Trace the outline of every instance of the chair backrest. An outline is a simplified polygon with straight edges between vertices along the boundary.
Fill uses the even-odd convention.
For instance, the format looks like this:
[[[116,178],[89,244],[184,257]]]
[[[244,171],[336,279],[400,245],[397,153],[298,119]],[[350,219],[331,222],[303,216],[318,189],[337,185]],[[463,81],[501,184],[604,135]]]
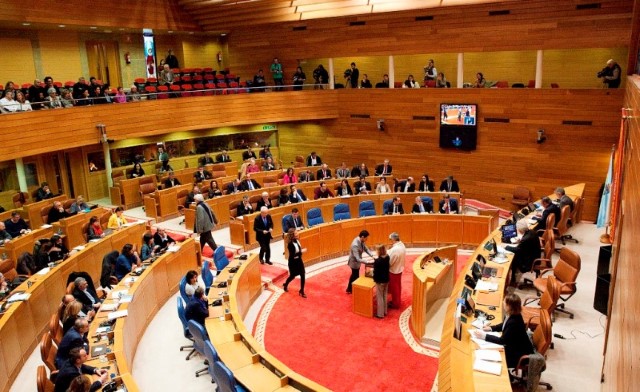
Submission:
[[[53,392],[55,387],[53,383],[48,378],[46,369],[44,365],[39,365],[37,368],[37,392]]]
[[[153,182],[151,183],[140,184],[139,188],[140,192],[143,197],[152,193],[156,191],[156,183]]]
[[[360,202],[359,207],[359,217],[374,216],[376,215],[375,206],[373,202],[374,201],[367,200],[365,201]]]
[[[573,224],[575,224],[579,222],[579,218],[578,214],[580,213],[584,199],[582,197],[578,197],[575,201],[573,210],[571,213],[571,220]]]
[[[225,247],[221,245],[217,247],[214,253],[214,262],[218,275],[228,264],[229,266],[229,261],[227,257],[226,256]]]
[[[549,229],[544,231],[543,238],[543,246],[544,258],[550,260],[555,251],[555,236],[553,230]]]
[[[50,204],[43,207],[41,207],[40,212],[41,218],[44,224],[48,223],[48,215],[52,207],[52,204]]]
[[[547,279],[547,289],[542,293],[539,304],[540,304],[540,307],[546,310],[550,313],[552,313],[556,307],[557,302],[559,298],[560,292],[560,285],[554,276],[549,276]]]
[[[207,260],[205,260],[202,266],[201,271],[201,275],[206,288],[208,289],[212,284],[213,282],[213,274],[211,273],[210,266],[210,262]]]
[[[204,346],[204,356],[207,361],[209,375],[212,377],[212,381],[215,381],[214,373],[215,374],[214,366],[216,362],[221,361],[215,349],[210,341],[205,341]]]
[[[209,340],[207,333],[202,325],[197,322],[193,320],[188,320],[188,328],[191,335],[193,337],[194,347],[195,350],[202,355],[204,355],[204,349],[205,341]]]
[[[530,88],[535,88],[535,80],[529,80],[528,83],[527,87]]]
[[[40,348],[41,358],[44,363],[51,372],[56,371],[55,360],[57,353],[57,348],[53,344],[53,340],[49,331],[48,331],[41,337]]]
[[[513,200],[524,201],[529,202],[530,200],[530,191],[527,187],[521,186],[516,186],[513,193]]]
[[[382,213],[385,214],[390,209],[392,204],[393,204],[393,199],[388,199],[383,202],[383,209]]]
[[[3,260],[0,260],[0,272],[4,275],[6,282],[10,282],[17,277],[16,262],[15,260],[7,259]]]
[[[185,303],[190,303],[188,302],[192,299],[186,294],[185,288],[186,288],[187,281],[186,280],[186,276],[183,276],[180,282],[179,286],[180,294]]]
[[[508,88],[509,86],[509,85],[508,81],[497,81],[496,86],[496,88]]]
[[[561,236],[565,234],[567,232],[568,228],[568,221],[571,215],[570,206],[568,205],[564,205],[561,210],[561,215],[560,220],[557,225],[558,233]]]
[[[560,252],[560,257],[554,268],[553,274],[560,283],[566,283],[575,282],[581,267],[581,258],[576,252],[566,247],[563,247]],[[575,284],[562,287],[561,294],[566,294],[573,293],[577,290]]]
[[[555,219],[556,215],[552,213],[548,215],[546,220],[546,224],[545,228],[548,229],[554,228],[555,226]]]
[[[218,392],[236,392],[236,381],[231,371],[220,361],[216,361],[214,364],[214,379],[218,388]]]
[[[59,316],[58,312],[54,312],[51,316],[48,327],[49,327],[49,331],[54,342],[59,345],[63,337],[62,325],[61,325]]]
[[[307,211],[307,222],[309,227],[311,227],[324,223],[324,222],[321,211],[319,208],[313,208]]]
[[[188,324],[186,318],[186,313],[183,300],[181,297],[177,297],[177,312],[183,328],[183,332],[184,336],[190,339],[191,339],[191,335],[188,328]]]
[[[534,332],[532,339],[535,347],[536,351],[542,355],[545,356],[548,349],[550,347],[552,334],[552,326],[550,314],[545,309],[540,308],[540,321],[539,325]]]
[[[347,219],[351,219],[350,211],[348,205],[343,203],[339,203],[334,206],[334,221],[338,221]]]

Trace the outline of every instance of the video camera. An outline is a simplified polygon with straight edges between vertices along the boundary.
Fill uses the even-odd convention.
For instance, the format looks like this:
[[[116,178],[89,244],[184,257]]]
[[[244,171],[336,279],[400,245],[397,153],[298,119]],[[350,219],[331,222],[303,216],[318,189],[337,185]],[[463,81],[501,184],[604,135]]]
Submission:
[[[608,67],[604,67],[602,70],[597,73],[597,77],[600,78],[607,76],[608,72]]]

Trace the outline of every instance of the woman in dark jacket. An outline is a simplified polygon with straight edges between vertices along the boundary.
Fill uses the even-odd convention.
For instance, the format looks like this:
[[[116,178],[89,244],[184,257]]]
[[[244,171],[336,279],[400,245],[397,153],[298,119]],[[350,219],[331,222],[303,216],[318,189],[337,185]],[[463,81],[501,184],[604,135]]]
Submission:
[[[434,183],[431,179],[430,181],[428,174],[424,174],[422,177],[417,191],[422,192],[434,192],[434,187],[435,189]]]
[[[387,299],[389,278],[390,258],[387,254],[386,249],[384,245],[378,245],[377,248],[378,257],[374,261],[373,279],[376,284],[376,295],[377,303],[376,318],[383,318],[387,315],[387,306],[388,308]]]
[[[308,298],[307,297],[304,291],[305,279],[305,270],[302,255],[306,250],[302,248],[299,242],[299,233],[294,228],[289,229],[288,236],[289,236],[288,251],[289,256],[288,258],[289,276],[283,286],[284,291],[287,292],[289,283],[299,274],[301,283],[300,286],[299,295],[304,298]]]

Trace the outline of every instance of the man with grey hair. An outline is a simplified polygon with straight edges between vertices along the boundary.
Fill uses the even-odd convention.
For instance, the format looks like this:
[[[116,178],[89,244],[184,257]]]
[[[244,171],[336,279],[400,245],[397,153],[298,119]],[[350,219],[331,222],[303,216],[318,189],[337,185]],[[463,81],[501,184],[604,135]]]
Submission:
[[[399,309],[402,305],[401,295],[402,289],[402,274],[405,266],[406,250],[404,243],[400,241],[400,237],[397,232],[393,232],[388,236],[392,243],[392,247],[387,252],[390,258],[390,276],[388,290],[390,293],[392,298],[388,305],[390,308]]]
[[[88,283],[86,279],[82,277],[77,277],[74,282],[75,287],[72,293],[75,299],[83,304],[82,310],[86,315],[92,310],[96,310],[100,308],[101,303],[96,292],[90,289]]]
[[[565,193],[565,192],[564,188],[560,187],[559,187],[555,189],[555,195],[557,199],[556,201],[560,204],[559,205],[560,211],[566,205],[570,206],[570,211],[574,211],[574,203],[572,199],[568,196]]]
[[[204,198],[202,194],[194,194],[194,200],[196,204],[196,217],[194,227],[194,236],[199,233],[200,239],[201,250],[203,249],[205,244],[208,244],[215,253],[217,247],[211,231],[213,230],[218,223],[217,217],[215,215],[208,205],[204,202]]]
[[[272,265],[270,258],[271,254],[270,245],[270,240],[272,239],[273,221],[266,206],[260,207],[260,215],[255,218],[254,225],[254,230],[256,233],[256,238],[260,245],[260,251],[259,255],[260,263]]]
[[[12,238],[12,237],[7,231],[4,222],[0,221],[0,243],[4,243],[9,242]]]
[[[72,349],[79,347],[89,350],[89,343],[87,338],[87,334],[89,330],[89,322],[84,318],[77,318],[73,327],[67,331],[63,338],[58,346],[57,354],[55,360],[56,365],[60,370],[62,367],[69,358],[69,354]]]
[[[541,248],[539,239],[536,233],[529,229],[529,225],[526,219],[522,219],[517,222],[516,226],[518,233],[521,237],[520,242],[513,246],[510,245],[505,247],[505,249],[514,253],[511,269],[512,273],[511,282],[512,286],[517,287],[517,283],[522,275],[522,273],[530,271],[534,260],[540,257],[541,253]]]

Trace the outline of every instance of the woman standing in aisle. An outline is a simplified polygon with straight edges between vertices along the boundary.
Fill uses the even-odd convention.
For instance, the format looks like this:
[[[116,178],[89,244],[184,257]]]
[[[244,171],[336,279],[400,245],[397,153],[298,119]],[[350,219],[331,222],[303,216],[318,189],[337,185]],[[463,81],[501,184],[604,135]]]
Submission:
[[[289,276],[283,286],[284,291],[287,292],[289,283],[297,276],[300,276],[301,285],[300,286],[299,295],[304,298],[308,298],[307,297],[304,291],[305,281],[305,270],[302,258],[302,253],[306,252],[306,249],[302,248],[299,241],[299,232],[292,228],[288,230],[289,242],[287,246],[289,255],[288,260]]]

